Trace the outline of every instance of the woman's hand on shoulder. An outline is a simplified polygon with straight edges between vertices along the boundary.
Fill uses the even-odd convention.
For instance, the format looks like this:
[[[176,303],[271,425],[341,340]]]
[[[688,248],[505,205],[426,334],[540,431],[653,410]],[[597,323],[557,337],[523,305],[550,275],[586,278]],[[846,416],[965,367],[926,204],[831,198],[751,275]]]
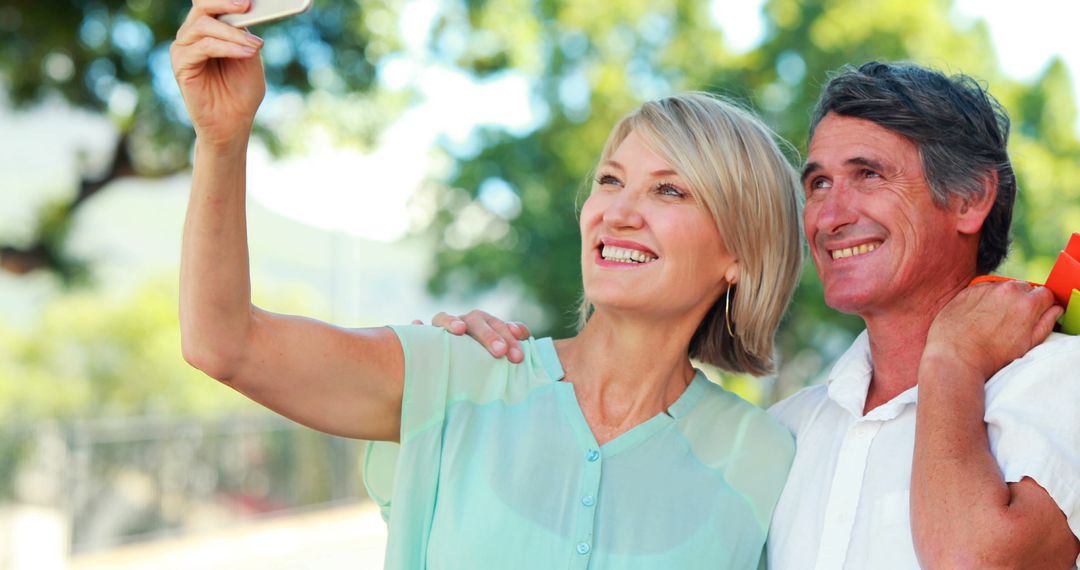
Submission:
[[[173,71],[184,99],[187,110],[198,136],[214,144],[224,144],[248,139],[255,113],[265,94],[265,81],[261,60],[258,55],[263,42],[253,34],[220,21],[216,17],[228,13],[242,13],[248,10],[251,0],[194,0],[192,9],[179,29],[170,50]]]
[[[442,311],[433,317],[431,325],[440,327],[457,336],[466,335],[471,336],[487,349],[494,358],[507,357],[510,362],[519,363],[524,360],[524,353],[519,341],[528,339],[532,334],[525,324],[513,321],[506,321],[482,311],[474,309],[463,315],[452,315]],[[424,324],[418,320],[412,324]]]

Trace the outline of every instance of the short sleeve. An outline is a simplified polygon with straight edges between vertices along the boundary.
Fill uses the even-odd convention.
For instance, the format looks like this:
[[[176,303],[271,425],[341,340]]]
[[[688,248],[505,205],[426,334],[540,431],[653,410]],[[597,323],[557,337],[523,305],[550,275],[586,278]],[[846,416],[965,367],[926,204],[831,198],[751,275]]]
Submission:
[[[710,386],[714,396],[702,404],[702,412],[685,421],[684,432],[695,455],[701,462],[720,471],[726,482],[745,499],[752,509],[763,535],[768,529],[773,511],[786,481],[795,450],[794,439],[786,427],[778,423],[763,410],[716,386]]]
[[[759,521],[764,529],[768,529],[774,509],[784,486],[795,453],[795,440],[786,427],[778,423],[763,411],[755,409],[743,418],[736,441],[731,462],[726,471],[726,478],[730,484],[750,499]]]
[[[430,426],[440,422],[445,412],[448,378],[449,343],[446,332],[434,327],[414,326],[390,327],[397,335],[403,351],[405,364],[401,422],[399,438],[400,444],[392,442],[372,442],[368,445],[363,468],[363,477],[369,495],[381,508],[384,517],[388,520],[401,447],[422,432],[425,425]],[[435,473],[416,473],[417,478],[434,477]]]
[[[1006,482],[1017,482],[1028,476],[1045,489],[1066,516],[1073,534],[1080,538],[1080,337],[1055,334],[1046,342],[995,375],[987,384],[985,418],[991,450],[999,464]]]
[[[426,548],[438,493],[444,442],[444,428],[449,408],[460,402],[484,403],[496,400],[512,402],[524,399],[536,384],[552,382],[551,377],[541,355],[541,346],[550,347],[550,339],[522,341],[525,357],[521,364],[510,364],[507,359],[495,359],[478,343],[471,338],[452,335],[440,328],[425,326],[393,326],[404,353],[405,368],[402,400],[400,442],[372,442],[368,445],[363,468],[363,479],[369,495],[379,506],[390,527],[386,563],[387,568],[425,568]]]
[[[464,400],[479,403],[497,400],[517,400],[523,398],[538,380],[546,379],[535,341],[531,339],[522,343],[526,353],[525,361],[519,365],[512,365],[505,359],[495,359],[480,344],[469,337],[453,335],[437,326],[390,326],[400,340],[405,362],[399,443],[373,442],[368,447],[364,468],[364,478],[369,494],[380,506],[387,518],[396,480],[401,451],[415,447],[417,451],[408,453],[410,486],[436,480],[441,445],[437,437],[445,420],[447,407]]]

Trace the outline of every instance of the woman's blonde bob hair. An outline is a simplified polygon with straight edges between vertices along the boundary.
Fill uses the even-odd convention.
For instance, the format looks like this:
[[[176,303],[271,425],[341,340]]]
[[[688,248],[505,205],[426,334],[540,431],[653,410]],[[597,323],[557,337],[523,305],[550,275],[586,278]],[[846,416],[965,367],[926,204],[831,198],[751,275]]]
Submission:
[[[801,266],[800,210],[801,188],[796,174],[777,144],[778,137],[752,113],[714,95],[694,92],[667,97],[646,103],[620,120],[611,132],[601,154],[601,162],[608,160],[630,132],[636,132],[650,149],[670,164],[689,186],[715,220],[727,250],[738,260],[740,270],[736,285],[730,287],[730,306],[725,311],[726,297],[722,294],[699,326],[689,345],[689,357],[732,371],[762,375],[774,370],[774,336],[795,288]],[[581,306],[581,325],[585,323],[593,308],[586,297]]]

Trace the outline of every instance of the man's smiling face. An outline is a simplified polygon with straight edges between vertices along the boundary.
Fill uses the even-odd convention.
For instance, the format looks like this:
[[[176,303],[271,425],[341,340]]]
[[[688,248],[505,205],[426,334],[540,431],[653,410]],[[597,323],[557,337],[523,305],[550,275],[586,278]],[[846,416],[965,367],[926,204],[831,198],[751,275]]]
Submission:
[[[919,151],[911,140],[865,119],[829,114],[818,124],[809,147],[802,185],[806,194],[804,229],[817,270],[824,286],[826,304],[838,310],[867,317],[894,309],[920,307],[923,300],[932,303],[947,275],[967,273],[973,262],[958,232],[956,209],[935,205],[925,176]]]

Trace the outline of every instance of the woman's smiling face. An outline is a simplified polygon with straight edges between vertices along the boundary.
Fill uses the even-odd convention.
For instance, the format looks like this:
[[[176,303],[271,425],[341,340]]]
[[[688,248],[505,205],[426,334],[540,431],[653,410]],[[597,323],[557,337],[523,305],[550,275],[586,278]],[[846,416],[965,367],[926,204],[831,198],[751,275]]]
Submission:
[[[725,288],[725,273],[735,260],[724,246],[716,223],[699,198],[697,189],[692,189],[670,164],[651,149],[637,132],[631,131],[610,157],[599,165],[593,188],[581,211],[582,267],[586,298],[599,309],[628,310],[650,314],[657,317],[680,315],[701,307],[707,311]]]

